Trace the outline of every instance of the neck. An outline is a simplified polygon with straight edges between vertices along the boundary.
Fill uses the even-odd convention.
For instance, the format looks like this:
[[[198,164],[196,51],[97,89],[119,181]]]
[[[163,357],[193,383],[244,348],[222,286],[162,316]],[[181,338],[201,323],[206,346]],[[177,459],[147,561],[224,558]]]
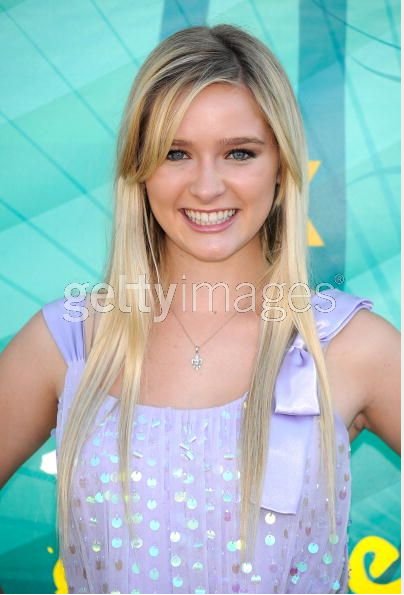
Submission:
[[[259,254],[249,255],[245,254],[218,262],[206,262],[198,260],[189,255],[182,254],[180,258],[167,260],[166,272],[164,276],[165,282],[165,293],[172,291],[172,298],[170,308],[179,315],[186,313],[201,314],[214,313],[218,314],[239,311],[255,311],[259,316],[262,294],[263,280],[269,269],[269,263]]]

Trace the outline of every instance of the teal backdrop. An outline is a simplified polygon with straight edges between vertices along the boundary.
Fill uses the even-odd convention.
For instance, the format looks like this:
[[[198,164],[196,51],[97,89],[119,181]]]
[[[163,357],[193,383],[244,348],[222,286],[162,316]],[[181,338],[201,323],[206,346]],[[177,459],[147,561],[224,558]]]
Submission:
[[[374,300],[374,310],[399,328],[400,320],[400,0],[156,0],[147,3],[134,0],[0,0],[0,348],[4,348],[16,332],[43,304],[63,295],[64,287],[71,282],[99,282],[110,232],[115,141],[121,113],[134,75],[150,50],[163,38],[181,28],[197,24],[233,23],[244,27],[268,45],[281,58],[301,105],[308,137],[311,181],[310,220],[308,229],[313,281],[326,281],[349,292]],[[34,593],[67,592],[58,555],[55,530],[55,466],[54,443],[51,438],[15,475],[0,492],[0,582],[5,592]],[[353,492],[350,533],[351,592],[359,593],[400,593],[400,469],[398,456],[366,430],[352,445]]]

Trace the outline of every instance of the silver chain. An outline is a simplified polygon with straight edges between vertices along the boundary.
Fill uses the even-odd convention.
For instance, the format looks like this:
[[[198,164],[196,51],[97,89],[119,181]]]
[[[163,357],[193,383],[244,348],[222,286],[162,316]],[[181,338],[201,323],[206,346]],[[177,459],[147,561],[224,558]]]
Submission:
[[[183,329],[186,335],[189,339],[193,346],[201,348],[219,332],[238,312],[237,311],[227,320],[209,337],[202,343],[200,345],[196,345],[186,330],[183,324],[177,316],[173,310],[172,312]]]

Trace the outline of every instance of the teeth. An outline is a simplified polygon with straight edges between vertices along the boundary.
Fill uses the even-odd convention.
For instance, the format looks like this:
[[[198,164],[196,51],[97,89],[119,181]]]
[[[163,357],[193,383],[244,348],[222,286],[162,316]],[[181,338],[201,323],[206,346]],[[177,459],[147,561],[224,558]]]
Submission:
[[[225,221],[231,218],[235,213],[236,209],[227,210],[223,211],[218,211],[209,213],[189,210],[185,209],[185,213],[190,220],[201,225],[210,225],[220,223]]]

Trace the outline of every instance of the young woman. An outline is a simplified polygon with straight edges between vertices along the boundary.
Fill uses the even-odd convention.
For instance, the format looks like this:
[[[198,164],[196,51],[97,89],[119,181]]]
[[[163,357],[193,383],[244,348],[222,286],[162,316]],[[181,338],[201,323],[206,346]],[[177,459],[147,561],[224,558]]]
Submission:
[[[44,306],[13,339],[1,356],[0,478],[3,483],[56,427],[61,550],[70,592],[175,593],[229,593],[344,592],[347,588],[347,529],[350,499],[349,439],[366,426],[399,451],[399,334],[389,323],[370,311],[372,302],[332,288],[320,293],[309,288],[307,272],[307,154],[300,115],[287,76],[273,54],[254,37],[230,25],[184,29],[162,42],[149,56],[134,81],[122,123],[118,146],[114,235],[105,280],[109,293],[68,295]]]

